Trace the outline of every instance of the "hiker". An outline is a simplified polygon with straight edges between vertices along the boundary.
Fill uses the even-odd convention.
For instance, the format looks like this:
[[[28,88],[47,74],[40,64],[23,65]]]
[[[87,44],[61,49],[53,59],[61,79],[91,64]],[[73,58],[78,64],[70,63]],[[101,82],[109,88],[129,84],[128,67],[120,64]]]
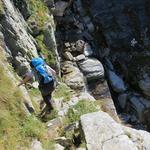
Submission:
[[[39,58],[33,58],[30,63],[30,65],[32,69],[32,71],[27,73],[26,74],[24,79],[20,82],[18,86],[22,85],[23,84],[24,84],[30,80],[34,77],[35,77],[35,78],[39,83],[39,89],[43,98],[43,99],[47,106],[49,112],[51,112],[51,111],[53,108],[51,101],[51,99],[52,93],[55,88],[55,82],[56,72],[49,66],[48,66],[42,58],[38,57]]]

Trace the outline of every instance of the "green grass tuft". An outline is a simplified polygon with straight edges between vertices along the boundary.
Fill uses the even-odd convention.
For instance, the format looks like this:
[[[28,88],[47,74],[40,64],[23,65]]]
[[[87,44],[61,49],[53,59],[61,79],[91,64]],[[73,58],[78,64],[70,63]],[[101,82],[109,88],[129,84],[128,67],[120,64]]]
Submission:
[[[82,101],[79,101],[77,105],[76,105],[72,108],[69,109],[67,115],[67,122],[72,123],[78,121],[79,121],[80,117],[81,116],[85,114],[98,111],[96,104],[93,102],[88,101],[84,100],[80,100]]]
[[[35,21],[40,29],[42,29],[45,24],[49,19],[48,14],[49,13],[48,9],[42,0],[28,0],[28,2],[29,8],[31,12],[31,17],[30,15],[29,20],[31,20]]]
[[[4,12],[4,9],[3,2],[0,0],[0,14],[1,16]]]
[[[44,124],[41,123],[38,119],[33,116],[30,116],[26,118],[23,123],[22,128],[22,133],[25,137],[36,138],[40,140],[42,140],[45,135],[46,131],[46,129],[44,125]]]
[[[38,120],[35,117],[31,116],[28,117],[25,113],[23,107],[23,99],[22,94],[19,89],[20,88],[16,87],[12,84],[12,80],[6,76],[8,72],[5,72],[3,67],[1,61],[4,62],[6,61],[3,56],[1,52],[0,53],[0,108],[0,149],[3,150],[11,150],[20,149],[24,150],[28,149],[31,144],[33,138],[36,138],[42,142],[42,144],[48,143],[49,139],[45,139],[46,133],[46,129],[44,125]],[[1,47],[0,50],[2,50]],[[8,65],[4,66],[7,67],[7,66]]]
[[[38,48],[43,56],[45,57],[47,63],[51,66],[55,66],[56,65],[56,61],[55,56],[52,50],[47,49],[49,48],[44,44],[44,35],[42,34],[38,36],[37,35],[36,39],[38,46]]]
[[[65,102],[69,101],[71,98],[73,94],[73,93],[72,89],[65,84],[62,83],[58,85],[54,93],[54,98],[59,98],[63,97],[64,101]]]

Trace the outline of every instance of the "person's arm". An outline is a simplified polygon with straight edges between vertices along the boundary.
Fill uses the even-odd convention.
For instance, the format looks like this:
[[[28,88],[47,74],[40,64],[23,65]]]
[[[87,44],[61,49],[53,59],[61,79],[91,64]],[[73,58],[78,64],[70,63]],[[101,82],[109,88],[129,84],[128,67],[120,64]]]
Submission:
[[[49,67],[51,71],[53,76],[57,76],[56,75],[55,69],[54,71],[51,67]]]
[[[32,77],[31,75],[26,75],[24,79],[17,85],[20,86],[28,82]]]

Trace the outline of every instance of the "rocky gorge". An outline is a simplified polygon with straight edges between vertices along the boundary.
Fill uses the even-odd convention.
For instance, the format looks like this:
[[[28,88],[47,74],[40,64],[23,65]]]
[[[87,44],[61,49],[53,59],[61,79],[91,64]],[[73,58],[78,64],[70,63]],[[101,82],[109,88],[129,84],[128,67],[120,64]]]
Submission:
[[[2,149],[21,149],[40,150],[44,149],[69,150],[111,150],[150,150],[149,134],[150,128],[150,118],[149,120],[150,106],[149,47],[150,43],[149,35],[150,5],[149,0],[136,0],[138,1],[129,0],[123,2],[119,0],[114,1],[108,0],[43,0],[0,0],[0,63],[0,69],[1,73],[0,80],[0,103],[5,106],[5,102],[9,104],[8,97],[3,96],[4,90],[9,96],[10,91],[6,87],[3,91],[3,73],[12,84],[12,92],[15,88],[19,89],[22,96],[16,97],[23,100],[21,104],[16,104],[11,109],[7,106],[5,111],[14,110],[19,105],[27,115],[24,116],[33,116],[30,114],[38,114],[41,100],[41,96],[37,91],[37,84],[35,81],[20,88],[16,86],[20,79],[23,78],[25,73],[30,70],[30,60],[34,57],[40,56],[45,59],[48,64],[57,71],[57,76],[59,79],[59,83],[53,95],[53,103],[55,110],[51,116],[40,118],[40,122],[46,126],[46,132],[42,138],[43,130],[39,136],[38,129],[34,131],[32,121],[39,117],[34,117],[31,121],[31,127],[26,123],[20,123],[15,127],[23,129],[23,135],[25,139],[11,141],[11,135],[14,125],[5,128],[1,130],[5,117],[0,117],[0,136],[5,137],[0,142]],[[21,144],[26,139],[28,139],[27,146]],[[24,115],[18,114],[16,121]],[[46,146],[45,141],[51,144]]]

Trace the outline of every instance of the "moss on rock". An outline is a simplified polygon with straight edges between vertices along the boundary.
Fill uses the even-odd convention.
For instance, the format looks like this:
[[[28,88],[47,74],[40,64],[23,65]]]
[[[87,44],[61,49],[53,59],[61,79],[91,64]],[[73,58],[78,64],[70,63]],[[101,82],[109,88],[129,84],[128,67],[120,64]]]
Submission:
[[[0,0],[0,15],[3,15],[4,13],[4,9],[3,2]]]
[[[38,46],[38,48],[40,52],[44,57],[46,60],[46,61],[50,66],[55,67],[56,63],[55,55],[53,51],[48,49],[49,48],[45,45],[44,40],[44,35],[42,34],[38,36],[37,35],[36,39]]]
[[[28,19],[29,22],[32,21],[36,22],[38,26],[39,29],[42,29],[44,27],[45,23],[49,21],[49,15],[48,17],[49,12],[48,9],[42,0],[28,0],[28,4],[31,14],[31,15]]]

